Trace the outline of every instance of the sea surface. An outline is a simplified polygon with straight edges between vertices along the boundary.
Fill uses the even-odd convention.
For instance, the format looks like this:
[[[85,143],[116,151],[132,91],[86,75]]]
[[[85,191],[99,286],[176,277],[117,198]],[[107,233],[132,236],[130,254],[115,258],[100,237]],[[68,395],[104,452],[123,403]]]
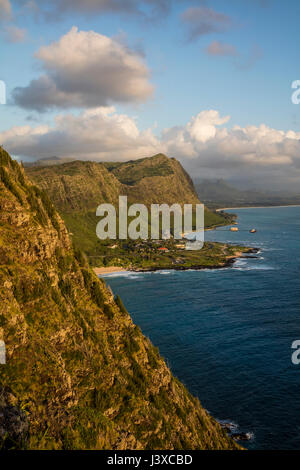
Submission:
[[[230,268],[218,270],[188,271],[169,271],[150,273],[122,273],[105,276],[114,293],[120,295],[134,321],[159,349],[174,373],[201,402],[204,407],[217,419],[235,423],[239,431],[252,433],[253,439],[243,445],[251,449],[300,449],[300,366],[293,365],[291,359],[292,352],[291,345],[294,340],[300,339],[300,207],[279,207],[275,208],[235,209],[230,211],[238,215],[239,232],[230,232],[228,227],[206,232],[206,240],[234,243],[257,247],[261,250],[257,259],[240,259]],[[257,234],[248,233],[251,228],[257,228]]]

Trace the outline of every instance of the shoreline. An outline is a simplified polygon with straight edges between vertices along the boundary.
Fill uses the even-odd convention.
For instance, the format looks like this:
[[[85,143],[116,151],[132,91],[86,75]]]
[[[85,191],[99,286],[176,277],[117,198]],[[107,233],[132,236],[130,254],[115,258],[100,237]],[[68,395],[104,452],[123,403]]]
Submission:
[[[195,265],[184,267],[186,266],[176,266],[172,265],[168,267],[162,267],[156,266],[146,269],[142,268],[132,269],[128,270],[128,272],[132,272],[141,273],[145,272],[166,271],[172,270],[175,271],[184,271],[193,270],[193,271],[222,269],[231,267],[235,262],[236,260],[244,258],[256,258],[253,256],[247,256],[250,254],[256,254],[261,250],[258,248],[251,248],[247,251],[243,252],[238,252],[234,255],[228,256],[225,262],[220,264],[212,265]]]
[[[93,268],[93,270],[97,276],[104,274],[110,274],[119,272],[136,273],[154,272],[161,271],[184,271],[193,270],[191,271],[209,270],[222,269],[231,267],[235,262],[236,260],[244,258],[255,258],[255,256],[247,256],[250,254],[256,254],[261,250],[258,248],[251,248],[247,251],[243,252],[238,252],[234,255],[227,257],[226,261],[222,263],[214,265],[205,265],[181,266],[174,266],[174,265],[162,267],[160,266],[155,266],[147,268],[126,269],[122,267],[115,266],[107,267]]]
[[[286,204],[288,205],[261,206],[247,206],[237,207],[233,207],[219,208],[214,210],[217,212],[229,210],[233,210],[238,209],[238,210],[243,209],[260,209],[267,208],[271,209],[274,208],[293,207],[300,207],[300,204]]]
[[[118,272],[127,272],[129,271],[120,266],[110,266],[108,267],[98,267],[92,268],[94,272],[97,276],[102,274],[106,274]]]

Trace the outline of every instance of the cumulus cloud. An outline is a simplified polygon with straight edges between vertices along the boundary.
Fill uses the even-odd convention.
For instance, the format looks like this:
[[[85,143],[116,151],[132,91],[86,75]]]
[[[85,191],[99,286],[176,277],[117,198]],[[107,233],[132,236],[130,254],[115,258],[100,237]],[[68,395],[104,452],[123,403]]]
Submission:
[[[214,56],[237,56],[238,52],[235,46],[217,41],[212,41],[209,45],[206,50],[207,54]]]
[[[188,40],[192,41],[196,39],[201,36],[213,33],[218,33],[227,31],[232,25],[232,19],[227,15],[218,12],[211,8],[203,7],[190,7],[182,13],[181,18],[187,29],[187,34]]]
[[[58,115],[53,126],[44,125],[35,127],[28,126],[19,126],[0,133],[0,141],[12,154],[24,157],[40,158],[54,155],[82,159],[109,160],[127,160],[144,156],[148,156],[157,152],[159,148],[159,142],[153,135],[151,130],[140,132],[134,119],[124,114],[116,114],[114,107],[101,107],[95,109],[87,110],[76,116],[69,114]]]
[[[16,104],[24,108],[36,110],[42,112],[54,107],[58,108],[107,106],[113,102],[142,102],[149,98],[153,92],[153,88],[149,81],[149,71],[139,55],[117,41],[93,31],[86,32],[74,27],[57,42],[54,42],[47,46],[41,47],[35,55],[44,70],[44,74],[38,78],[31,81],[27,87],[18,87],[13,92],[13,97]]]
[[[0,143],[13,154],[22,157],[39,158],[52,156],[67,157],[102,161],[115,160],[124,161],[149,156],[161,152],[178,159],[192,175],[204,178],[221,178],[242,181],[249,187],[259,185],[265,189],[294,189],[299,191],[300,165],[300,133],[273,129],[265,125],[240,127],[236,125],[229,127],[230,116],[221,116],[217,110],[203,111],[193,117],[183,126],[177,126],[164,130],[160,138],[155,136],[152,129],[140,131],[135,120],[124,114],[118,114],[113,107],[102,108],[87,110],[79,115],[65,114],[58,115],[53,126],[44,125],[34,127],[28,126],[16,127],[0,133]]]
[[[250,187],[259,184],[264,188],[275,189],[290,188],[292,184],[295,190],[299,186],[300,168],[300,134],[293,131],[286,132],[270,128],[264,124],[257,126],[247,126],[243,128],[239,126],[234,126],[230,129],[221,125],[229,122],[229,116],[221,118],[217,111],[210,110],[201,112],[184,126],[168,129],[163,133],[162,141],[167,147],[167,152],[171,155],[177,157],[192,174],[197,174],[202,177],[215,178],[228,178],[242,181]]]
[[[0,21],[11,19],[12,13],[12,9],[11,4],[9,0],[0,0]]]

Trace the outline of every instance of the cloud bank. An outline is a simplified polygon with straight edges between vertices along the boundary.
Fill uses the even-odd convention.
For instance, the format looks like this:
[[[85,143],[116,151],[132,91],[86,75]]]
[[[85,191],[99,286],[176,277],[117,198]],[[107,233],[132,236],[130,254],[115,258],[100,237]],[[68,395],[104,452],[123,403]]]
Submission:
[[[270,189],[295,189],[299,188],[300,168],[300,133],[273,129],[265,125],[241,127],[237,126],[229,127],[230,116],[221,117],[217,110],[202,111],[192,118],[183,126],[177,126],[164,130],[160,138],[155,136],[152,129],[140,131],[135,120],[124,114],[118,114],[113,107],[102,107],[83,111],[80,115],[64,114],[58,115],[53,126],[24,126],[16,127],[0,133],[0,142],[10,153],[22,157],[38,158],[54,156],[99,160],[115,160],[122,161],[150,156],[160,151],[178,159],[192,175],[207,178],[228,178],[242,181],[249,186],[259,186]]]
[[[26,109],[44,112],[52,108],[61,108],[82,107],[86,108],[110,105],[113,102],[142,102],[148,99],[153,92],[153,87],[149,81],[149,70],[139,55],[117,41],[93,31],[86,32],[74,27],[59,40],[41,48],[35,55],[40,63],[44,73],[39,78],[32,80],[28,86],[15,88],[13,92],[14,103]]]
[[[212,110],[201,112],[184,126],[170,129],[163,133],[162,142],[166,144],[169,154],[180,159],[192,174],[197,174],[202,177],[215,178],[222,178],[242,181],[248,186],[260,186],[265,189],[290,189],[299,190],[300,164],[300,134],[293,131],[286,132],[270,128],[264,124],[257,126],[247,126],[243,128],[239,126],[234,126],[230,129],[221,125],[229,121],[229,116],[222,119],[217,111]]]
[[[91,159],[100,160],[125,160],[138,158],[142,155],[150,155],[159,150],[159,143],[150,130],[140,132],[134,119],[124,114],[116,114],[114,107],[101,107],[84,111],[78,117],[71,114],[61,114],[56,117],[54,126],[43,125],[35,127],[25,126],[14,127],[9,130],[0,133],[0,142],[13,154],[28,157],[41,158],[56,155],[87,160]]]

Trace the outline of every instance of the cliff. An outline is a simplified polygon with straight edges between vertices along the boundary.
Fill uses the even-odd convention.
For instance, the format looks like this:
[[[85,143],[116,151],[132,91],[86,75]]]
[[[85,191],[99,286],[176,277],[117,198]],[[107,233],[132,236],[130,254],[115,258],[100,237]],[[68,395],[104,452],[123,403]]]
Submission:
[[[105,285],[91,271],[83,255],[72,248],[65,225],[44,192],[32,185],[22,169],[4,150],[0,149],[0,337],[6,343],[7,363],[0,366],[0,438],[5,448],[54,449],[234,449],[238,447],[200,404],[172,374],[157,350],[134,324],[119,298],[115,299]],[[103,170],[103,175],[110,175]]]

